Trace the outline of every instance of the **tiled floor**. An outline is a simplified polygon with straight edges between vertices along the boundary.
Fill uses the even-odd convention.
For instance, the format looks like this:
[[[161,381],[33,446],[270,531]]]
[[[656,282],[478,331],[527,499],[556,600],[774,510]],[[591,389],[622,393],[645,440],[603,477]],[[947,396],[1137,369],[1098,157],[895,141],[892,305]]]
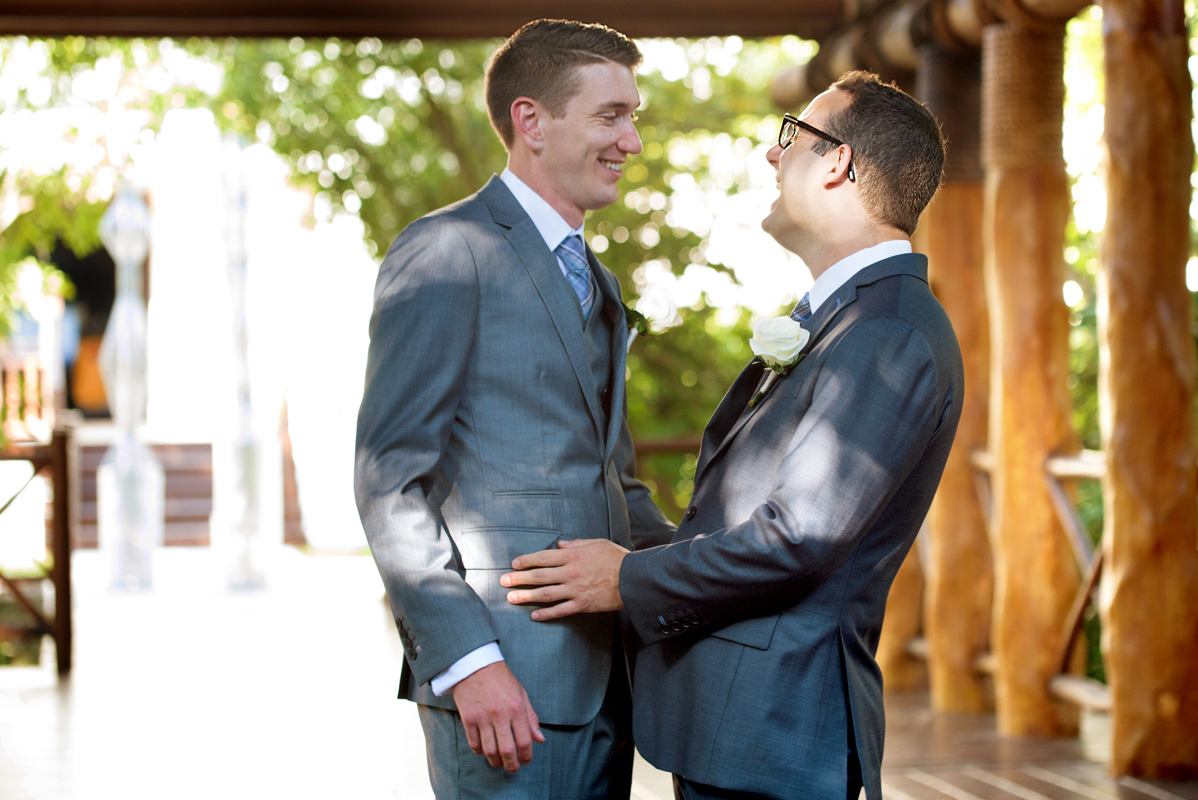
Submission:
[[[106,589],[108,566],[96,551],[77,551],[75,559],[76,623],[75,669],[69,681],[59,684],[51,669],[0,668],[0,800],[171,800],[191,798],[327,798],[430,800],[422,736],[414,705],[396,700],[401,649],[370,557],[331,556],[308,557],[288,548],[270,568],[271,589],[255,594],[233,594],[222,589],[220,565],[209,549],[168,548],[156,555],[154,591],[144,595],[113,594]],[[670,800],[669,778],[641,762],[636,772],[637,800]]]
[[[0,668],[0,800],[171,800],[193,798],[327,798],[430,800],[422,737],[413,705],[395,700],[401,654],[374,567],[369,557],[304,556],[293,550],[282,550],[270,568],[271,589],[253,594],[233,594],[222,589],[220,565],[212,551],[170,548],[157,555],[155,591],[142,595],[113,594],[106,589],[108,565],[95,550],[76,553],[76,668],[69,681],[58,683],[51,668]],[[883,781],[886,800],[1198,800],[1198,786],[1108,780],[1101,762],[1106,745],[1104,717],[1087,717],[1083,738],[1045,741],[998,739],[992,717],[931,714],[924,695],[887,697],[888,735]],[[639,760],[634,775],[633,800],[672,800],[669,777]]]

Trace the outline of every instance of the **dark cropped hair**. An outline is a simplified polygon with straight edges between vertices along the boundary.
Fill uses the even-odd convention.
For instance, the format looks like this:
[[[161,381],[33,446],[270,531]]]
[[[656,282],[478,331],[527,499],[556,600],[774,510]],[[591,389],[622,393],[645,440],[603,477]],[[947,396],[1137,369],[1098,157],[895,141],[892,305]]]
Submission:
[[[608,61],[634,69],[642,60],[641,53],[633,41],[619,32],[600,24],[588,24],[574,21],[542,19],[528,23],[515,32],[493,55],[487,66],[485,95],[490,121],[506,147],[510,148],[515,137],[509,109],[518,97],[529,97],[541,104],[556,118],[562,115],[568,102],[578,91],[577,66]]]
[[[884,83],[877,75],[862,71],[845,73],[832,87],[850,94],[851,105],[830,115],[825,124],[826,131],[850,145],[862,201],[866,211],[877,220],[902,230],[909,236],[914,232],[919,216],[935,194],[941,179],[945,158],[945,146],[939,125],[928,109],[892,84]],[[834,146],[825,140],[816,139],[812,149],[820,156],[826,153]]]

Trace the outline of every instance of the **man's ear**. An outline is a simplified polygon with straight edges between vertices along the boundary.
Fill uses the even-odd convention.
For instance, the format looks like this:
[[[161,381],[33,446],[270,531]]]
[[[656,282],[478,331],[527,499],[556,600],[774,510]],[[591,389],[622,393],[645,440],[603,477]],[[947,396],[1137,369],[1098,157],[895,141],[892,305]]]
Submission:
[[[522,96],[513,101],[510,111],[515,136],[532,152],[539,153],[544,145],[543,134],[540,124],[546,113],[545,109],[534,100],[530,98]]]
[[[823,177],[824,188],[831,188],[850,181],[849,173],[852,157],[852,151],[850,145],[842,144],[835,150],[835,158],[829,165]]]

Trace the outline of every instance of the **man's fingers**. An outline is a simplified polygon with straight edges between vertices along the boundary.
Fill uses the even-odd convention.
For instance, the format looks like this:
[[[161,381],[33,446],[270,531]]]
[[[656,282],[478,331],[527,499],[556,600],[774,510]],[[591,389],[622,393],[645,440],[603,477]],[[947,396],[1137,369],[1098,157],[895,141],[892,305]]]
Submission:
[[[559,550],[541,550],[528,554],[522,555],[513,560],[512,565],[513,570],[524,570],[537,567],[548,567],[561,566],[567,563],[567,554]]]
[[[494,729],[489,722],[481,725],[479,729],[480,733],[482,752],[491,766],[498,767],[502,765]]]
[[[507,598],[510,604],[539,603],[550,603],[570,598],[570,594],[564,586],[558,585],[553,585],[529,590],[517,590],[508,593]]]
[[[550,607],[536,610],[532,612],[531,617],[534,621],[542,622],[565,617],[576,614],[581,612],[582,610],[576,601],[572,599]]]
[[[469,747],[476,754],[483,754],[480,735],[478,726],[463,722],[465,731]]]
[[[512,730],[514,737],[517,757],[520,764],[525,765],[531,762],[533,753],[533,741],[527,715],[524,710],[528,707],[526,701],[512,720]]]
[[[545,737],[539,726],[539,718],[532,706],[526,695],[525,700],[525,706],[526,714],[532,737],[539,743],[545,743]]]
[[[517,572],[507,573],[501,576],[500,581],[502,586],[561,584],[568,578],[563,567],[554,567],[556,568],[528,569]]]
[[[581,540],[559,540],[557,543],[559,548],[563,549],[589,545],[592,544],[609,541],[610,540],[594,539],[585,539]]]
[[[495,730],[499,760],[504,769],[512,773],[518,772],[520,764],[517,745],[513,733],[511,721],[505,719],[499,722]]]

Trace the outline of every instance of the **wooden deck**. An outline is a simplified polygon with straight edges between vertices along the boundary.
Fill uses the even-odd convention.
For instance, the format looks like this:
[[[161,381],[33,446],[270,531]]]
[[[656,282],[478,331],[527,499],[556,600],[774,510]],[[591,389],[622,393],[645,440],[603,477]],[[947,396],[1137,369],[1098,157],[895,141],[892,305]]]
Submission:
[[[1198,783],[1151,782],[1128,778],[1114,780],[1107,775],[1104,759],[1109,743],[1109,717],[1097,714],[1084,716],[1081,737],[1056,739],[1010,739],[997,737],[994,717],[930,712],[926,693],[887,695],[886,702],[888,722],[883,774],[883,795],[889,800],[1198,800]]]

